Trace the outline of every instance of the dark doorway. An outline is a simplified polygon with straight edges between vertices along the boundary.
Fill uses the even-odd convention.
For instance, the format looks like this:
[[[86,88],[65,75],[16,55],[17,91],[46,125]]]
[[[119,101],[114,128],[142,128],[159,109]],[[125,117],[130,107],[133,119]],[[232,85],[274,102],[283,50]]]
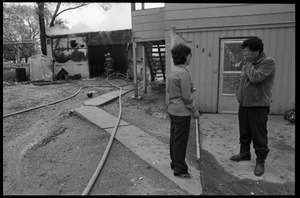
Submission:
[[[88,46],[89,62],[90,78],[101,76],[101,75],[105,70],[104,66],[105,60],[104,55],[109,52],[114,60],[114,63],[113,68],[114,66],[114,71],[117,72],[125,74],[127,69],[127,61],[126,44],[118,44],[116,45],[94,45]]]

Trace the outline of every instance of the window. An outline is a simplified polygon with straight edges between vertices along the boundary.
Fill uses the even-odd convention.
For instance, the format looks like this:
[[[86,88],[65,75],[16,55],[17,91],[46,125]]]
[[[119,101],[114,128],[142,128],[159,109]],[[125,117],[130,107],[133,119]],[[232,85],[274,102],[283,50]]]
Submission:
[[[47,45],[50,45],[51,44],[51,40],[52,39],[48,38],[46,40]]]
[[[222,94],[235,94],[239,78],[242,69],[243,63],[244,65],[243,50],[241,45],[243,41],[244,40],[224,40],[222,43],[222,54],[223,60],[222,58],[223,78],[223,90]]]
[[[135,3],[135,10],[138,10],[149,9],[163,7],[165,6],[165,3]]]

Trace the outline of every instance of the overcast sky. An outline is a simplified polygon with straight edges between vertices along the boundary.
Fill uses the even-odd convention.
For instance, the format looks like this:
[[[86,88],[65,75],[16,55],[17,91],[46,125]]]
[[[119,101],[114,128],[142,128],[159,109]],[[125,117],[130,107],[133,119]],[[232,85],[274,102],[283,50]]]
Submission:
[[[55,29],[47,32],[50,34],[57,34],[74,33],[96,31],[105,31],[125,29],[132,29],[131,20],[131,7],[130,3],[110,3],[111,7],[108,11],[103,11],[98,4],[92,4],[75,10],[71,10],[63,13],[58,17],[65,19],[69,22],[67,25],[69,29],[68,31],[63,31]]]
[[[69,30],[63,32],[55,30],[48,33],[51,34],[74,33],[96,31],[106,31],[126,29],[132,29],[131,16],[131,3],[110,3],[111,8],[107,11],[103,11],[97,3],[93,3],[90,5],[86,6],[79,9],[68,11],[59,16],[62,18],[68,20],[68,25]],[[145,6],[146,8],[161,7],[164,3],[147,3]],[[137,9],[140,7],[137,5]]]
[[[70,29],[76,28],[80,28],[80,25],[84,24],[88,27],[92,29],[99,30],[108,30],[127,29],[131,29],[131,7],[130,3],[110,3],[111,7],[107,12],[103,11],[98,5],[93,3],[94,4],[89,5],[78,10],[69,11],[61,15],[61,17],[66,19],[69,21],[69,25],[68,25]]]
[[[48,35],[59,34],[64,34],[84,32],[99,31],[106,31],[126,29],[132,29],[131,18],[131,3],[124,3],[109,3],[111,7],[108,11],[103,11],[98,3],[93,3],[87,6],[82,7],[78,9],[67,11],[59,15],[59,17],[68,21],[67,28],[68,26],[69,30],[59,30],[56,28],[48,29],[46,30]],[[165,3],[145,3],[145,8],[163,7]],[[136,3],[136,9],[141,9],[141,3]],[[52,10],[55,10],[56,3],[52,3]],[[32,7],[35,3],[24,3],[22,4],[32,5]],[[64,8],[63,3],[61,8]]]

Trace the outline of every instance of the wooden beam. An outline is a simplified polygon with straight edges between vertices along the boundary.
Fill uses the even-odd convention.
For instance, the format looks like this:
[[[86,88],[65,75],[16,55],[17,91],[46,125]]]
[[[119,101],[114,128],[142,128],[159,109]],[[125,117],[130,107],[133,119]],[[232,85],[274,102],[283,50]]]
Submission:
[[[144,93],[147,93],[147,79],[148,81],[147,77],[146,62],[146,50],[144,44],[142,48],[143,50],[143,83]]]
[[[131,11],[135,11],[136,7],[135,9],[135,3],[131,3]]]
[[[134,75],[134,97],[137,98],[138,96],[138,92],[137,77],[137,69],[136,54],[136,45],[137,45],[135,41],[133,41],[133,59]]]

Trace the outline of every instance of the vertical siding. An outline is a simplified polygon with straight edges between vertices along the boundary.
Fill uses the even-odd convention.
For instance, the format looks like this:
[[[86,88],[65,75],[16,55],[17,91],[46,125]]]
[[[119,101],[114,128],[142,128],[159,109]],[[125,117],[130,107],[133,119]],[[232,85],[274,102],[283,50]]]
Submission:
[[[143,41],[156,40],[163,40],[164,38],[164,8],[154,8],[152,9],[140,10],[132,11],[132,32],[133,32],[137,42]]]
[[[287,109],[292,108],[295,101],[295,27],[284,27],[280,28],[256,29],[249,32],[249,35],[255,35],[260,36],[264,43],[264,50],[266,54],[274,59],[276,63],[276,70],[274,82],[273,95],[273,101],[270,112],[273,114],[283,114]]]
[[[276,70],[274,86],[274,103],[271,107],[271,112],[280,113],[280,114],[284,113],[287,109],[292,108],[295,101],[295,32],[294,28],[282,28],[278,29],[272,29],[271,32],[277,40],[271,43],[271,48],[276,49],[269,52],[270,56],[274,58],[276,63]]]
[[[191,63],[190,67],[187,67],[190,72],[191,78],[197,91],[194,93],[195,103],[198,109],[203,112],[217,112],[217,104],[218,100],[217,96],[218,92],[218,50],[219,46],[218,41],[218,37],[219,33],[215,32],[211,33],[207,32],[198,32],[194,33],[182,33],[181,36],[187,40],[193,41],[192,48],[193,57]]]
[[[177,4],[173,3],[169,4],[165,3],[165,28],[169,29],[174,26],[178,29],[201,28],[209,28],[207,27],[215,28],[226,27],[254,25],[266,25],[282,23],[295,23],[295,4],[204,4],[200,3],[196,4]]]
[[[266,54],[274,59],[276,63],[276,72],[273,91],[273,102],[271,105],[270,114],[282,114],[290,108],[292,108],[295,101],[295,27],[283,27],[281,28],[250,29],[236,30],[208,31],[203,31],[184,33],[178,33],[185,39],[194,43],[191,45],[193,55],[191,65],[187,68],[190,72],[192,80],[197,90],[194,95],[195,99],[195,103],[198,109],[204,112],[216,113],[218,105],[218,90],[220,59],[219,61],[220,51],[220,38],[235,37],[260,36],[264,43],[264,50]],[[170,60],[170,53],[167,53],[167,60]],[[167,75],[169,71],[167,68]]]
[[[295,5],[291,4],[165,4],[163,20],[165,34],[166,48],[166,74],[169,74],[171,57],[170,50],[170,28],[174,26],[178,33],[185,39],[192,42],[191,46],[193,54],[191,65],[188,69],[190,70],[191,77],[197,90],[195,93],[195,102],[198,109],[204,112],[217,112],[218,106],[218,94],[220,54],[220,38],[233,37],[237,37],[257,36],[261,37],[265,45],[264,52],[276,60],[276,72],[273,93],[273,102],[271,106],[270,114],[282,114],[290,108],[292,108],[295,101]],[[153,32],[154,27],[162,28],[162,21],[160,25],[150,24],[146,25],[142,23],[154,22],[154,18],[148,16],[153,14],[154,10],[146,13],[139,12],[133,13],[133,31],[142,38],[141,40],[149,39],[153,40],[154,36],[149,32]],[[163,13],[155,13],[161,17]],[[157,15],[155,21],[160,21]],[[149,19],[153,21],[145,21]]]

